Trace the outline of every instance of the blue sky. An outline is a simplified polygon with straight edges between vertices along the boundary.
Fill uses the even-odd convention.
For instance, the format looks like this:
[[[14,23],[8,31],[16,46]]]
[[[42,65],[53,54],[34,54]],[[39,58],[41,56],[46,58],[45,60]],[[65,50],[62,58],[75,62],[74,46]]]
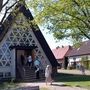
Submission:
[[[72,45],[70,41],[65,39],[66,40],[61,40],[57,42],[56,41],[53,36],[53,35],[48,33],[46,32],[48,31],[44,30],[45,31],[41,30],[43,35],[44,35],[45,38],[47,42],[51,49],[54,49],[58,46],[62,47],[60,46],[64,45],[62,46]]]

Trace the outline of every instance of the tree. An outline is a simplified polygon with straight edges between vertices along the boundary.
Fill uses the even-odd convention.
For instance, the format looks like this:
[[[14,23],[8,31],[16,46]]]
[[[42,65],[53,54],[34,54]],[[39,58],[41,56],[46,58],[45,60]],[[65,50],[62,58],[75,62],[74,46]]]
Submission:
[[[0,16],[2,17],[0,21],[0,25],[1,27],[3,23],[6,18],[6,16],[12,11],[10,11],[15,5],[18,1],[19,0],[1,0],[0,3]]]
[[[53,33],[54,37],[60,40],[60,39],[67,38],[72,38],[73,42],[80,41],[84,38],[86,38],[90,39],[90,4],[89,0],[28,0],[29,2],[29,4],[28,4],[31,9],[33,8],[35,12],[34,11],[35,17],[35,19],[36,23],[40,23],[39,24],[44,26],[48,28],[51,33]],[[7,0],[5,1],[7,2],[3,3],[4,0],[1,0],[0,3],[0,12],[1,14],[4,8],[4,13],[0,23],[2,26],[2,24],[4,21],[8,13],[10,13],[10,11],[13,7],[18,1],[26,1],[24,0]],[[13,1],[13,3],[10,2]],[[11,5],[8,5],[9,4]]]
[[[35,14],[35,18],[36,22],[40,24],[41,25],[43,25],[48,28],[51,33],[53,33],[54,37],[60,40],[61,39],[66,38],[70,38],[74,41],[80,41],[85,38],[90,39],[90,1],[88,0],[30,0],[29,6],[34,9]]]
[[[1,0],[0,3],[0,12],[2,8],[3,0]]]

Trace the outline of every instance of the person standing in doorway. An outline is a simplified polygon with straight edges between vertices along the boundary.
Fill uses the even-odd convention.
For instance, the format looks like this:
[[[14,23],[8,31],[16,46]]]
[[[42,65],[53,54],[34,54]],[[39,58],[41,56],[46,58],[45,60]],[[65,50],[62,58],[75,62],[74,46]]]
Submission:
[[[25,59],[23,55],[21,55],[20,58],[21,60],[21,64],[23,68],[24,65],[24,61]]]
[[[28,59],[28,64],[31,69],[32,66],[32,58],[29,54]]]

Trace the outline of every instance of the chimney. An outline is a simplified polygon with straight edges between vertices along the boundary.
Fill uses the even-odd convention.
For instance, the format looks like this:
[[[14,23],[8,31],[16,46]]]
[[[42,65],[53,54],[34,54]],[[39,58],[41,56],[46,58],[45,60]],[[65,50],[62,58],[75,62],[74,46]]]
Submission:
[[[63,44],[62,47],[63,48],[64,48]]]
[[[61,47],[57,46],[56,49],[57,49]]]

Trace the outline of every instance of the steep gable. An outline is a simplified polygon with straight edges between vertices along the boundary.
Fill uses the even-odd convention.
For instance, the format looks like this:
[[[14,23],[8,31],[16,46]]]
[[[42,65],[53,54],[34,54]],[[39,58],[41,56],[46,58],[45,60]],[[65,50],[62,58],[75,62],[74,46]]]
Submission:
[[[28,46],[32,45],[30,46],[35,45],[37,45],[38,49],[36,49],[36,51],[39,56],[39,53],[42,57],[41,53],[43,53],[45,58],[46,55],[46,58],[47,59],[49,60],[49,61],[53,67],[56,67],[57,66],[57,62],[48,45],[42,34],[37,25],[35,25],[31,23],[28,27],[29,28],[25,28],[21,30],[18,26],[18,24],[23,24],[22,23],[21,21],[20,23],[20,17],[18,21],[17,19],[19,14],[19,18],[21,13],[21,19],[23,20],[25,19],[28,23],[29,19],[30,21],[34,19],[33,18],[28,8],[27,10],[25,6],[21,4],[17,4],[15,8],[17,8],[15,9],[19,8],[17,12],[16,10],[15,14],[14,12],[15,16],[12,14],[11,13],[3,24],[3,29],[0,35],[1,37],[0,36],[1,46],[0,51],[2,51],[3,52],[2,48],[4,47],[4,49],[8,48],[7,51],[4,52],[7,53],[8,52],[11,57],[10,52],[10,51],[8,47],[6,46],[13,46],[17,45],[15,46],[22,45],[30,45]],[[5,56],[0,57],[2,58],[3,57],[7,59],[7,56],[3,55]],[[17,24],[15,27],[14,26],[15,23],[13,22],[17,22]],[[6,39],[6,43],[4,45],[3,43]],[[26,17],[22,18],[23,14]],[[47,60],[46,60],[46,65],[47,64],[48,64]],[[27,37],[28,35],[29,39]],[[24,20],[23,23],[25,22]],[[22,37],[24,36],[25,38]],[[16,37],[17,35],[17,39]],[[33,40],[32,38],[33,36]],[[43,62],[45,62],[44,60]]]
[[[1,27],[0,25],[0,42],[2,40],[4,36],[7,32],[15,20],[16,16],[17,18],[18,13],[21,13],[19,12],[23,13],[23,14],[27,19],[32,20],[33,20],[33,17],[30,12],[29,9],[25,9],[27,8],[23,5],[19,3],[15,6],[15,7],[13,11],[11,12],[2,25]]]
[[[57,48],[52,50],[53,53],[57,60],[58,59],[63,59],[68,51],[70,50],[70,46],[64,46],[60,48],[60,47]]]

